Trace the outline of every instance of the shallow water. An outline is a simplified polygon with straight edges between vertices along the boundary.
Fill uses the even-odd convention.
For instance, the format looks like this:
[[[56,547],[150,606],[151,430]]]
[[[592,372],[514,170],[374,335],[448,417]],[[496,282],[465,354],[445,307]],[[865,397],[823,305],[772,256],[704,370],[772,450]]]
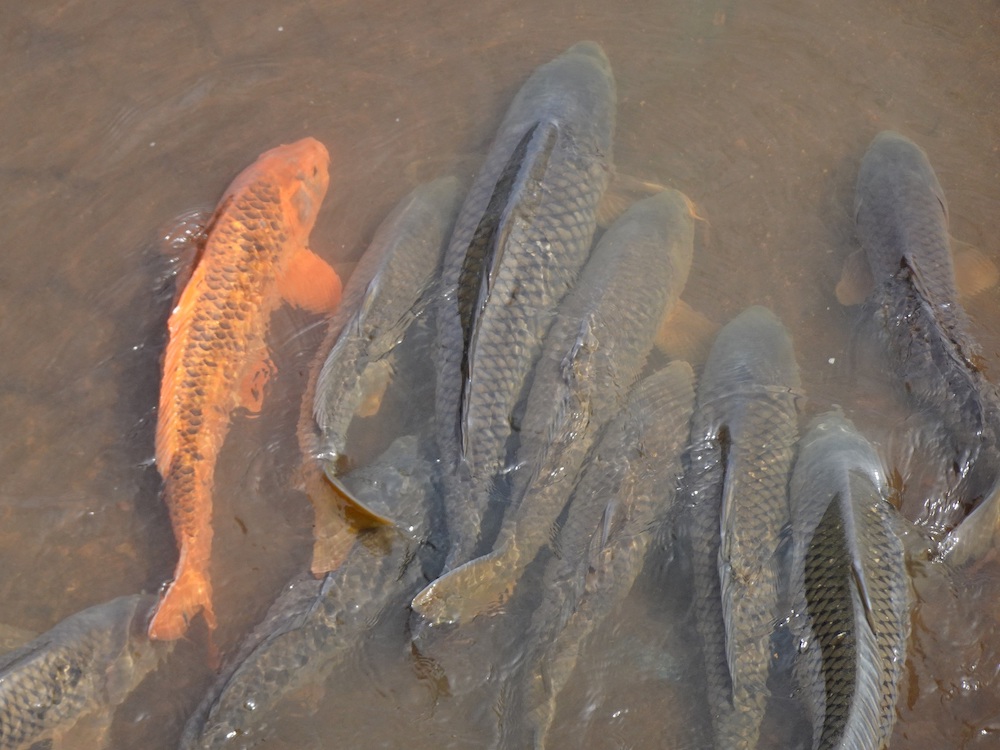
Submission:
[[[852,191],[860,158],[875,132],[891,127],[925,148],[949,199],[952,233],[1000,263],[995,219],[1000,213],[1000,10],[987,2],[723,2],[637,0],[613,12],[605,1],[454,3],[364,2],[38,2],[11,5],[0,20],[0,352],[0,622],[38,632],[86,606],[140,590],[154,591],[172,572],[176,552],[152,457],[159,369],[172,286],[168,236],[195,210],[210,210],[232,177],[266,148],[312,134],[332,151],[331,187],[312,238],[313,248],[347,273],[380,219],[415,183],[449,172],[470,178],[513,94],[531,70],[582,38],[599,40],[613,64],[619,95],[615,161],[620,173],[677,187],[692,197],[705,220],[684,300],[719,324],[754,302],[771,307],[793,331],[810,414],[837,403],[887,452],[905,415],[878,372],[851,343],[856,314],[839,306],[832,292],[844,258],[853,250]],[[221,646],[230,648],[263,612],[283,582],[307,565],[312,510],[295,485],[294,423],[317,333],[309,318],[284,311],[272,327],[278,371],[262,417],[235,419],[216,476],[217,591]],[[993,747],[1000,732],[1000,568],[995,558],[953,581],[936,570],[916,571],[919,596],[908,673],[891,748]],[[581,668],[559,711],[565,738],[585,736],[588,747],[649,747],[671,737],[678,747],[699,747],[706,737],[704,707],[684,684],[687,631],[657,629],[660,591],[642,583]],[[288,703],[271,747],[480,746],[495,724],[492,703],[440,696],[401,659],[399,631],[389,622],[360,647],[324,695]],[[198,633],[118,711],[111,746],[170,748],[208,679]],[[1000,373],[1000,290],[990,289],[967,303],[989,372]],[[607,663],[643,664],[626,680]],[[686,594],[673,592],[670,607],[682,613]],[[613,643],[636,643],[634,654],[621,655]]]

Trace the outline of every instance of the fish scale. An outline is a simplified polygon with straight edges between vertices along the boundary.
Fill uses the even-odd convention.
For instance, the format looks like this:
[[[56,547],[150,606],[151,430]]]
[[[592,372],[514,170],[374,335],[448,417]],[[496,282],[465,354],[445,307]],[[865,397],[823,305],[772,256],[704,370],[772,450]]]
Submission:
[[[208,568],[212,542],[212,498],[215,464],[229,428],[230,412],[239,405],[256,410],[262,399],[262,387],[271,369],[265,343],[270,314],[285,300],[317,312],[330,312],[340,297],[340,282],[334,271],[308,249],[307,241],[328,184],[328,152],[318,141],[308,138],[266,152],[231,183],[211,220],[194,269],[168,321],[169,339],[164,359],[156,436],[156,463],[164,482],[164,494],[180,552],[174,579],[150,622],[150,637],[168,641],[184,635],[193,617],[201,610],[210,631],[216,626]]]
[[[885,499],[888,491],[879,459],[872,448],[838,412],[818,416],[804,437],[791,482],[793,545],[790,588],[797,617],[797,641],[807,644],[795,669],[812,723],[815,748],[883,748],[891,735],[909,631],[909,585],[897,515]]]
[[[154,601],[152,596],[134,595],[119,598],[72,615],[38,638],[0,658],[0,750],[18,750],[55,734],[67,731],[87,712],[102,711],[109,722],[112,711],[158,662],[159,657],[170,649],[147,642],[139,619],[146,615]]]
[[[82,678],[81,668],[62,652],[50,653],[39,666],[40,670],[24,676],[4,678],[4,682],[9,684],[11,703],[0,719],[0,748],[16,748],[39,735],[51,723],[56,723],[64,715],[78,715],[87,702],[87,697],[76,690]],[[82,663],[92,661],[97,644],[88,644],[86,648],[79,650],[75,656]]]
[[[494,476],[506,466],[514,412],[551,320],[549,311],[567,291],[587,257],[596,223],[596,209],[610,177],[615,96],[614,83],[606,57],[596,44],[582,42],[534,72],[512,102],[482,168],[461,208],[442,266],[443,293],[438,304],[436,419],[451,544],[448,567],[468,559],[477,543]]]
[[[930,498],[926,508],[928,526],[940,531],[954,525],[966,508],[986,493],[997,478],[996,466],[1000,463],[1000,397],[977,365],[979,349],[969,332],[969,321],[958,300],[948,233],[948,213],[943,191],[925,153],[918,146],[897,133],[887,131],[877,135],[862,160],[856,189],[855,212],[859,238],[876,284],[864,307],[874,319],[891,367],[902,382],[907,397],[934,415],[942,435],[942,465],[950,467],[944,498]]]
[[[362,408],[376,401],[379,409],[385,389],[398,380],[397,368],[399,349],[415,320],[423,315],[435,289],[442,253],[459,205],[461,184],[452,176],[421,185],[406,195],[380,224],[345,287],[341,305],[331,319],[306,386],[297,431],[304,459],[302,478],[314,505],[315,517],[312,571],[317,577],[337,567],[351,547],[354,532],[338,505],[330,501],[328,486],[323,474],[355,505],[381,521],[395,522],[397,514],[395,497],[374,498],[362,507],[357,497],[350,497],[338,477],[355,467],[355,457],[348,453],[347,436],[349,427]]]
[[[606,427],[573,494],[566,517],[556,541],[557,553],[547,567],[543,586],[544,598],[533,614],[524,655],[518,670],[507,681],[509,698],[504,707],[502,747],[520,748],[529,745],[516,733],[530,731],[536,748],[545,747],[559,695],[569,680],[587,638],[629,593],[640,569],[656,525],[673,512],[681,449],[687,438],[694,397],[693,374],[688,363],[675,362],[636,384],[620,414]]]
[[[187,723],[180,746],[182,750],[234,750],[265,741],[275,707],[283,697],[310,686],[320,686],[335,667],[356,647],[360,639],[381,617],[401,614],[409,597],[424,576],[420,561],[415,558],[418,548],[431,529],[428,518],[431,484],[431,464],[419,454],[423,440],[413,435],[397,438],[381,457],[344,478],[352,492],[363,500],[389,493],[395,498],[400,515],[399,523],[410,530],[406,537],[393,526],[382,526],[362,533],[342,566],[319,580],[307,575],[294,580],[276,600],[259,626],[249,635]]]
[[[240,360],[254,347],[262,345],[262,338],[247,313],[248,308],[260,309],[264,301],[262,286],[273,279],[273,267],[285,238],[281,233],[265,245],[244,230],[245,222],[257,222],[252,217],[268,204],[277,207],[280,198],[272,186],[264,184],[256,187],[244,206],[236,202],[229,207],[240,219],[216,225],[219,244],[237,249],[223,264],[204,265],[204,288],[199,305],[196,301],[180,363],[182,375],[181,387],[161,400],[161,410],[171,409],[184,427],[159,442],[170,442],[169,459],[163,463],[168,510],[177,535],[188,542],[186,557],[190,564],[207,560],[211,543],[210,520],[206,534],[204,512],[212,510],[193,503],[173,501],[212,492],[216,459],[229,427],[229,410],[235,406],[233,395],[245,372],[222,364]],[[242,300],[231,299],[224,290],[239,288]],[[197,268],[189,284],[195,284],[199,281]],[[214,615],[208,622],[214,627]]]
[[[779,616],[779,571],[776,558],[781,532],[788,522],[787,486],[797,437],[796,399],[800,381],[789,336],[774,314],[762,307],[749,308],[724,327],[713,344],[698,391],[684,480],[690,523],[696,616],[703,641],[706,680],[718,748],[755,748],[769,693],[766,686],[771,658],[770,637]]]
[[[346,453],[346,434],[366,391],[376,363],[394,369],[396,349],[414,318],[422,313],[421,298],[433,284],[446,236],[452,225],[458,204],[460,184],[456,178],[443,178],[416,188],[399,203],[380,225],[345,288],[341,306],[330,322],[304,403],[303,423],[299,425],[301,442],[306,453],[321,459],[330,475],[337,475],[352,463]]]
[[[254,736],[266,734],[268,714],[281,698],[302,687],[320,685],[325,677],[347,655],[358,639],[388,610],[402,607],[422,576],[419,564],[406,564],[412,550],[398,537],[387,544],[387,551],[370,550],[361,539],[342,566],[319,581],[307,576],[293,583],[276,602],[260,627],[255,649],[242,651],[236,656],[234,667],[206,696],[203,706],[189,721],[180,746],[182,750],[240,748]]]
[[[513,590],[521,573],[546,543],[575,483],[580,469],[601,428],[618,412],[645,364],[661,322],[673,308],[687,280],[693,253],[693,219],[688,198],[678,191],[668,190],[633,204],[600,239],[573,290],[559,306],[532,379],[517,455],[518,464],[529,468],[518,473],[500,535],[492,551],[451,570],[422,591],[413,601],[413,609],[433,625],[465,621],[503,604]]]

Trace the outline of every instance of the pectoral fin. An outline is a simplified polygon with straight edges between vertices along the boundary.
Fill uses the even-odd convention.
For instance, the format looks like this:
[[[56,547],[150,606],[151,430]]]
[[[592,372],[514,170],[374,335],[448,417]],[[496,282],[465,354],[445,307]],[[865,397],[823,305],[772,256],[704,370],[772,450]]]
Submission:
[[[336,472],[330,466],[324,466],[324,472],[327,480],[333,489],[347,505],[347,509],[352,512],[355,525],[361,528],[376,526],[392,526],[396,524],[390,517],[389,509],[381,503],[363,503],[343,483]]]
[[[603,228],[607,228],[617,220],[634,202],[661,192],[667,188],[663,185],[653,181],[649,181],[615,172],[598,206],[596,216],[598,225]]]
[[[703,362],[707,359],[708,352],[720,327],[682,300],[678,300],[662,320],[655,339],[656,346],[673,360],[677,360],[696,363]]]
[[[284,271],[277,281],[280,296],[290,304],[315,313],[329,313],[335,310],[341,300],[342,284],[339,276],[329,264],[307,248],[303,247],[293,252]]]
[[[865,254],[862,249],[858,249],[849,255],[844,263],[840,279],[836,285],[835,292],[838,301],[841,305],[848,306],[857,305],[864,301],[874,289],[874,280]]]
[[[363,395],[360,403],[355,413],[357,417],[365,418],[376,415],[380,410],[383,399],[394,374],[391,359],[384,359],[373,363],[365,370],[363,381]]]
[[[975,247],[952,238],[953,261],[957,290],[962,297],[973,297],[997,284],[1000,279],[1000,272],[995,263],[986,256],[982,251]]]
[[[1000,281],[1000,268],[978,248],[952,238],[951,245],[956,288],[960,296],[966,298],[973,297],[994,286]],[[874,281],[863,249],[857,249],[845,260],[840,279],[835,290],[838,301],[845,306],[861,304],[874,289]]]
[[[247,373],[240,385],[239,391],[237,395],[238,405],[253,415],[259,414],[263,403],[265,388],[267,384],[276,372],[276,368],[270,358],[266,345],[262,343],[254,353],[252,359],[253,365],[247,369]]]
[[[314,542],[311,566],[311,573],[318,578],[337,568],[342,564],[353,545],[358,531],[349,521],[345,508],[334,490],[318,470],[313,470],[306,483],[306,490],[314,509]]]
[[[501,609],[513,592],[523,567],[519,564],[516,544],[509,540],[493,552],[464,564],[443,575],[420,592],[411,603],[413,610],[434,625],[467,622],[478,615],[493,613]]]

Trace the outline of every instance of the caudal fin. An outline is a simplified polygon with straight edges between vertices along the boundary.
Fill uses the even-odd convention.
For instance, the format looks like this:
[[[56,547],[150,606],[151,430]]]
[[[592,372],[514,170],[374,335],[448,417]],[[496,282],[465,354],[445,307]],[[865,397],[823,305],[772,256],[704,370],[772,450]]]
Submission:
[[[185,635],[191,622],[196,615],[201,612],[210,631],[215,629],[216,621],[211,600],[211,585],[209,579],[201,572],[186,568],[168,588],[160,602],[151,620],[148,631],[151,640],[175,640]]]
[[[522,570],[516,545],[509,541],[489,554],[470,561],[450,571],[423,589],[411,602],[412,609],[431,623],[437,625],[467,621],[480,614],[496,611],[510,598]]]

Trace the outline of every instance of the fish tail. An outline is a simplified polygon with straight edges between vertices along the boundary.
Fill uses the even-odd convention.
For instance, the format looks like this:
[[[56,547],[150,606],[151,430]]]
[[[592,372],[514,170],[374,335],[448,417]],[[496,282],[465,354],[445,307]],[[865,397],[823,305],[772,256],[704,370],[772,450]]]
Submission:
[[[171,583],[160,602],[150,622],[148,633],[151,640],[176,640],[184,635],[194,617],[201,612],[210,631],[216,629],[216,620],[211,599],[212,595],[211,583],[204,573],[195,569],[182,567],[180,575]]]
[[[457,623],[470,620],[480,614],[492,614],[502,608],[512,593],[523,568],[518,548],[511,538],[490,553],[468,562],[443,575],[420,592],[412,601],[412,609],[433,624]]]

